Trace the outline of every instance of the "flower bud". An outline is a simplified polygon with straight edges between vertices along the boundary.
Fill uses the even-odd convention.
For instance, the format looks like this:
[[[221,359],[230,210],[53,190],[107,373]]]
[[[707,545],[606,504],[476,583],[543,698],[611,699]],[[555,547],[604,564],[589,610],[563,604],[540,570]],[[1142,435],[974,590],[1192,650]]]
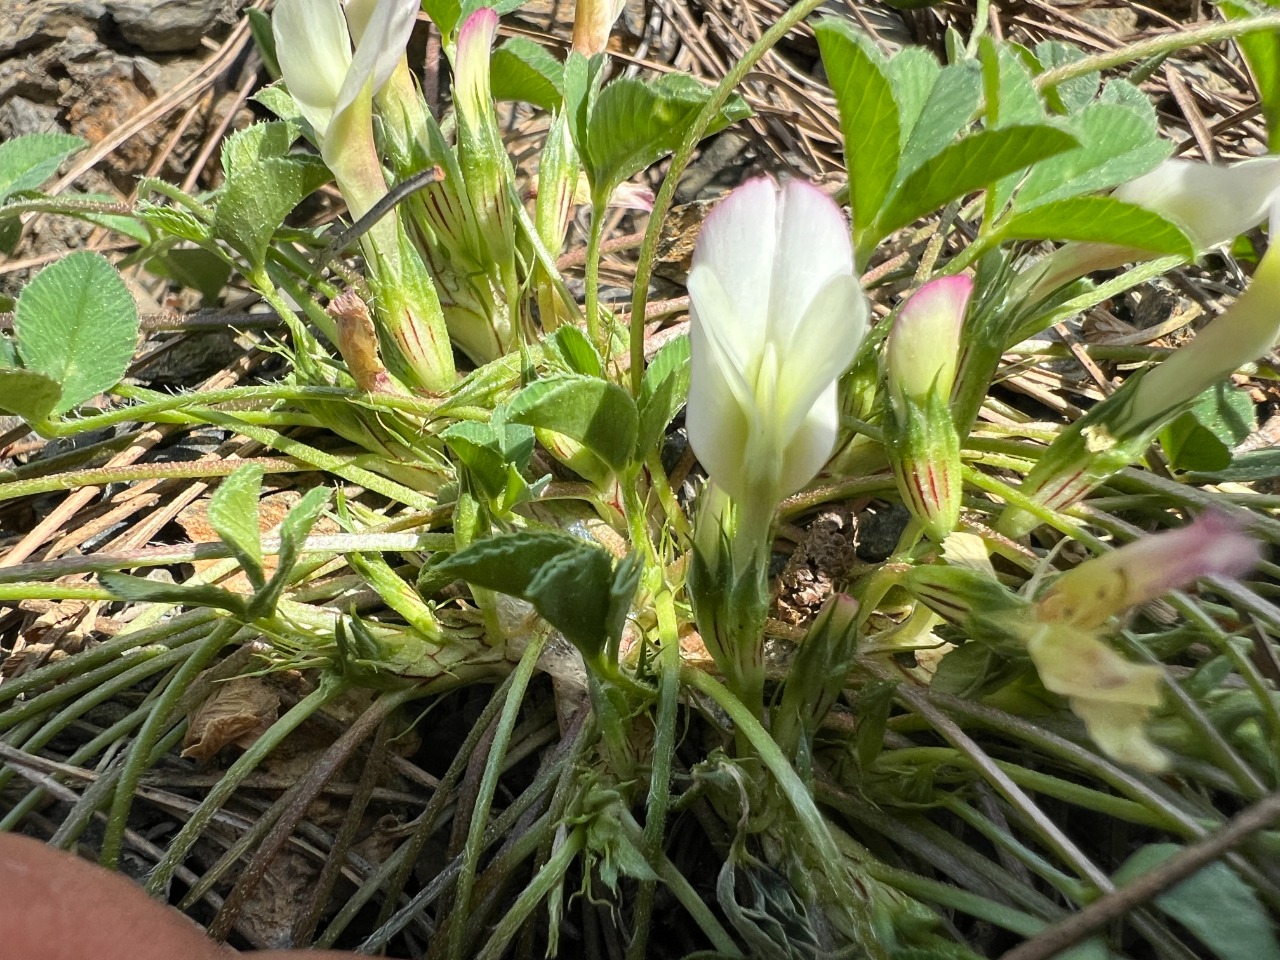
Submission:
[[[849,596],[837,592],[826,601],[800,644],[789,670],[780,705],[772,719],[771,728],[775,738],[784,749],[796,750],[800,734],[811,738],[843,689],[853,663],[858,634],[858,602]]]
[[[387,356],[399,379],[411,387],[433,395],[443,395],[454,384],[455,372],[452,350],[435,286],[426,268],[401,225],[396,221],[399,256],[392,260],[375,247],[375,256],[369,263],[369,284],[375,295],[374,304]]]
[[[488,256],[504,262],[513,256],[515,246],[513,217],[510,207],[514,174],[502,139],[490,86],[490,54],[498,23],[498,14],[490,8],[481,8],[469,16],[459,29],[455,59],[454,98],[458,122],[458,158],[481,236],[487,247]]]
[[[886,363],[891,397],[911,397],[919,403],[933,393],[949,399],[954,381],[961,348],[961,335],[966,309],[973,290],[973,280],[967,276],[945,276],[927,282],[912,294],[899,310],[886,342]]]
[[[960,335],[973,284],[969,277],[959,276],[933,279],[914,293],[899,311],[885,346],[890,404],[883,422],[885,442],[902,499],[932,539],[939,542],[953,531],[959,519],[962,497],[960,440],[951,415],[950,398],[961,347]]]

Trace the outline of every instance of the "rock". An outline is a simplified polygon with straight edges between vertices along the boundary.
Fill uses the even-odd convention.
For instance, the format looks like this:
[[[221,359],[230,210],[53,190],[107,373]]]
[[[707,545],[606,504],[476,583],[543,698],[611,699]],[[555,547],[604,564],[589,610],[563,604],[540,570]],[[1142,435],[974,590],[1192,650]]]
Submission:
[[[85,63],[67,65],[72,82],[59,100],[66,107],[65,122],[70,133],[83,137],[93,144],[113,134],[118,127],[151,105],[150,86],[144,74],[129,59],[104,56]],[[152,124],[113,151],[104,164],[111,174],[124,182],[146,170],[165,131],[161,125]]]
[[[106,8],[128,42],[149,53],[170,53],[196,50],[200,45],[201,39],[219,25],[232,22],[241,4],[235,0],[106,0]]]
[[[10,0],[0,6],[0,59],[65,38],[72,28],[96,30],[107,13],[101,0]]]
[[[909,511],[899,504],[875,502],[857,516],[857,540],[856,557],[866,563],[880,563],[892,555],[911,518]]]
[[[38,103],[20,96],[12,96],[0,104],[0,139],[10,139],[33,133],[59,132],[57,107],[45,103]]]

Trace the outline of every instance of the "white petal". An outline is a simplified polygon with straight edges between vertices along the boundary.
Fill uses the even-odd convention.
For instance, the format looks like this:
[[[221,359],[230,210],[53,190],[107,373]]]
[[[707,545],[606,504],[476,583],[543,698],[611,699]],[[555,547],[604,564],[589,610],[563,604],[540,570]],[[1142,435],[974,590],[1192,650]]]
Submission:
[[[804,181],[792,179],[783,185],[778,195],[776,222],[777,247],[774,255],[769,300],[770,337],[781,343],[804,315],[812,301],[834,276],[853,274],[853,257],[849,224],[840,208],[816,187]]]
[[[690,445],[698,459],[714,482],[737,500],[745,495],[749,481],[744,461],[753,415],[751,392],[733,358],[725,351],[724,339],[718,333],[732,307],[716,276],[704,267],[695,267],[689,278],[692,305],[690,335],[691,373],[686,419]]]
[[[285,83],[303,115],[322,141],[328,130],[351,60],[351,45],[346,23],[337,0],[278,0],[271,20],[278,60]]]
[[[799,425],[792,434],[784,452],[780,495],[785,497],[803,488],[813,479],[831,457],[839,431],[839,409],[837,383],[831,382],[816,399]]]
[[[758,353],[766,337],[770,285],[776,241],[775,233],[777,189],[771,178],[749,180],[734,190],[708,215],[701,228],[692,259],[693,269],[705,268],[718,278],[729,301],[733,333],[729,338],[740,369],[746,369],[749,356]]]
[[[1229,166],[1216,166],[1179,159],[1168,160],[1153,171],[1117,188],[1113,194],[1115,198],[1143,206],[1181,225],[1199,251],[1225,242],[1261,223],[1268,211],[1270,198],[1280,187],[1280,157],[1266,157],[1245,161]]]
[[[1261,260],[1250,283],[1233,305],[1196,335],[1190,344],[1176,351],[1147,374],[1136,388],[1130,414],[1137,423],[1160,416],[1225,379],[1242,365],[1262,357],[1275,345],[1280,335],[1280,244],[1273,243]]]
[[[867,325],[867,305],[859,281],[851,275],[835,276],[818,292],[796,324],[791,340],[778,346],[783,363],[779,379],[777,419],[780,425],[780,436],[787,437],[804,418],[816,399],[846,370],[858,353]]]
[[[839,431],[837,381],[856,356],[867,326],[867,305],[858,280],[851,276],[837,276],[819,292],[798,325],[792,343],[785,348],[776,409],[776,434],[785,447],[782,453],[781,496],[786,496],[804,487],[831,457]]]
[[[411,34],[419,7],[419,0],[378,0],[370,15],[366,2],[358,4],[351,14],[353,23],[363,21],[360,26],[356,51],[335,104],[335,113],[342,111],[366,91],[366,84],[372,83],[367,95],[372,96],[384,85],[403,56]]]
[[[358,46],[377,7],[379,0],[343,0],[343,9],[346,17],[353,42]]]

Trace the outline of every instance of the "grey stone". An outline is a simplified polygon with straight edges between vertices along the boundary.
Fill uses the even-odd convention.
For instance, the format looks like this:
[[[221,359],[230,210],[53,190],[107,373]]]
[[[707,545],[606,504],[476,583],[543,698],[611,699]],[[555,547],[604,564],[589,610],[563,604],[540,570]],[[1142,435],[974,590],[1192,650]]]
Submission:
[[[0,103],[0,139],[10,139],[33,133],[60,132],[57,106],[45,103],[38,103],[20,96],[13,96]]]
[[[0,4],[0,58],[39,47],[66,37],[69,31],[76,27],[96,29],[107,12],[101,0],[10,0]]]
[[[198,48],[202,38],[220,24],[232,18],[239,4],[225,0],[106,0],[106,7],[127,41],[149,53],[168,53],[188,51]]]

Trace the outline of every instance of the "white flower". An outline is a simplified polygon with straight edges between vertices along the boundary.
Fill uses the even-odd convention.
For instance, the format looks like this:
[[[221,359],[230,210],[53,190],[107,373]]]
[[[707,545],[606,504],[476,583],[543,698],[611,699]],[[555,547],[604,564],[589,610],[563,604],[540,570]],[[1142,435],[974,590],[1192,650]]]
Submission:
[[[335,120],[358,99],[371,99],[387,80],[403,56],[419,7],[417,0],[350,0],[345,18],[339,0],[277,0],[272,20],[279,64],[288,90],[323,145]],[[352,35],[358,42],[353,56]]]
[[[849,225],[837,205],[812,185],[792,179],[780,187],[771,179],[761,177],[739,186],[706,218],[696,245],[689,280],[691,327],[691,380],[686,413],[690,443],[714,484],[754,514],[771,513],[782,498],[808,484],[832,454],[838,433],[837,379],[855,358],[867,326],[867,308],[854,267]]]
[[[1117,188],[1112,194],[1115,199],[1141,206],[1170,220],[1183,229],[1198,252],[1225,243],[1262,222],[1268,214],[1271,196],[1280,188],[1280,156],[1246,160],[1229,166],[1215,166],[1187,160],[1169,159],[1149,173]]]
[[[1280,190],[1280,155],[1245,160],[1226,167],[1170,158],[1154,170],[1113,190],[1112,198],[1141,206],[1173,222],[1184,231],[1198,254],[1230,241],[1265,220],[1273,199]],[[1057,288],[1091,272],[1153,257],[1152,253],[1124,246],[1096,243],[1069,243],[1024,272],[1035,283],[1029,299],[1036,300]]]

